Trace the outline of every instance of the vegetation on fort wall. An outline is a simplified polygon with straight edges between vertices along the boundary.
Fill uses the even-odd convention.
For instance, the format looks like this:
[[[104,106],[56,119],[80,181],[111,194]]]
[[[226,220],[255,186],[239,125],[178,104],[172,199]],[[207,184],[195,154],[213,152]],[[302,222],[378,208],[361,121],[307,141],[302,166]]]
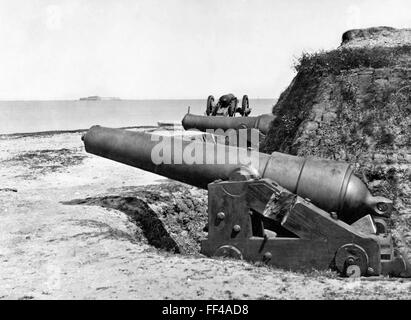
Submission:
[[[293,154],[290,148],[300,125],[310,111],[315,99],[320,81],[320,77],[311,76],[305,73],[298,73],[293,82],[287,90],[282,93],[277,103],[273,108],[273,113],[277,116],[272,122],[268,133],[260,148],[263,152],[270,153],[274,151],[284,152]]]
[[[342,70],[346,70],[364,67],[367,68],[375,68],[392,67],[398,64],[399,58],[404,55],[411,55],[411,45],[403,45],[405,46],[393,47],[351,48],[344,48],[327,52],[322,51],[315,53],[305,53],[299,58],[294,67],[297,72],[322,75],[323,74],[331,74],[338,75]]]
[[[342,104],[354,112],[356,99],[360,97],[356,87],[358,79],[352,83],[348,80],[340,82],[345,77],[342,71],[346,71],[366,68],[381,69],[379,68],[410,67],[411,45],[396,47],[350,48],[344,48],[327,52],[305,53],[299,58],[294,67],[298,73],[289,87],[280,96],[278,102],[273,109],[273,113],[278,117],[271,123],[271,128],[262,146],[263,151],[269,153],[276,151],[294,154],[298,152],[293,147],[294,141],[302,123],[308,116],[314,104],[321,102],[330,103],[329,98],[318,96],[320,87],[334,89],[333,104]],[[392,103],[396,98],[398,88],[393,82],[394,87],[389,86],[383,90],[379,87],[370,87],[368,95],[360,105],[365,109],[378,107],[381,111],[393,112]],[[381,132],[377,135],[380,144],[390,144],[393,139],[392,134],[381,128]],[[365,120],[364,126],[370,128]],[[405,116],[403,111],[400,116]]]

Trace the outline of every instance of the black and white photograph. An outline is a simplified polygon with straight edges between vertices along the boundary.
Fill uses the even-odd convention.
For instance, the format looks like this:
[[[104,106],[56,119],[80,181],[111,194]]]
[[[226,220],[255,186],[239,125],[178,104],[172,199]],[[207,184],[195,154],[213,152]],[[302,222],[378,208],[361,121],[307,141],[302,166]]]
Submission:
[[[155,300],[152,316],[195,318],[253,315],[261,300],[393,300],[411,299],[411,2],[407,0],[207,0],[0,0],[0,300]]]

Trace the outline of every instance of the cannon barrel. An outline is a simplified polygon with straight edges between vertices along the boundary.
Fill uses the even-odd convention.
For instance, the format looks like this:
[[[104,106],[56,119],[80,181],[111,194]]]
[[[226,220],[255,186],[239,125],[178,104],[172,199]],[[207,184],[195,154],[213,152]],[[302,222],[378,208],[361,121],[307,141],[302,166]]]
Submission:
[[[363,182],[353,174],[351,167],[348,163],[316,158],[306,158],[275,152],[270,155],[254,151],[221,144],[207,143],[200,141],[189,141],[176,137],[161,137],[146,133],[94,126],[82,137],[87,152],[91,153],[148,171],[201,188],[207,188],[208,184],[216,180],[229,180],[242,168],[247,167],[249,172],[253,172],[253,177],[269,178],[290,191],[310,200],[314,204],[326,211],[336,213],[341,220],[351,223],[368,214],[377,215],[388,215],[392,209],[392,201],[382,197],[373,197]],[[168,160],[161,163],[155,157],[159,155]],[[246,159],[246,161],[234,161],[238,159]]]
[[[189,142],[173,137],[163,137],[141,132],[135,132],[119,129],[108,128],[99,126],[92,126],[82,138],[87,152],[135,167],[151,172],[198,187],[206,189],[209,183],[218,179],[227,180],[230,173],[239,167],[238,164],[227,165],[225,164],[207,164],[207,154],[216,154],[216,148],[224,148],[226,145],[220,144],[206,143],[200,146],[205,148],[201,160],[196,161],[203,164],[194,163],[190,164],[183,162],[181,152],[182,148],[178,148],[176,145],[186,146]],[[159,144],[161,138],[164,138],[165,145],[164,152],[170,152],[165,157],[169,158],[171,163],[162,163],[156,164],[153,160],[152,153]]]
[[[187,113],[182,120],[182,124],[185,129],[196,129],[205,132],[207,129],[211,129],[215,130],[220,129],[224,130],[233,129],[258,129],[262,134],[266,135],[269,129],[270,124],[275,118],[275,116],[271,114],[264,114],[259,116],[253,117],[227,117],[207,116],[195,115]]]

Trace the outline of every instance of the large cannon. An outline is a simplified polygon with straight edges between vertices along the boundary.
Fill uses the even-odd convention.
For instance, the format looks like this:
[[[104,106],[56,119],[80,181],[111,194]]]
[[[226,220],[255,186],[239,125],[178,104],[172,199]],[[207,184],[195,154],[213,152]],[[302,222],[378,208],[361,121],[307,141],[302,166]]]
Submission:
[[[139,132],[93,126],[82,138],[87,152],[91,153],[202,188],[209,188],[209,208],[208,239],[202,242],[202,253],[211,256],[230,256],[255,261],[263,261],[276,266],[294,269],[314,268],[323,269],[333,267],[347,275],[376,275],[381,274],[404,275],[408,270],[404,259],[393,250],[392,241],[385,229],[379,231],[375,224],[376,218],[390,216],[393,202],[385,198],[372,196],[364,184],[355,176],[347,163],[315,158],[303,158],[279,153],[265,154],[250,150],[219,144],[183,140],[179,137],[161,137]]]

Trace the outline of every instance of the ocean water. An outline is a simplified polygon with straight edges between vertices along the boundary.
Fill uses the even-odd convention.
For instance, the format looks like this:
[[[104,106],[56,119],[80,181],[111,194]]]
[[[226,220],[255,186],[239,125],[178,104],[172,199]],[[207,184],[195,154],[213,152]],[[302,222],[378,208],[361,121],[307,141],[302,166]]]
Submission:
[[[206,106],[206,98],[196,100],[112,100],[90,101],[69,100],[65,101],[0,101],[0,134],[21,133],[62,130],[86,129],[96,124],[104,126],[115,127],[157,125],[157,121],[181,121],[190,106],[190,112],[194,114],[204,114]],[[270,113],[275,99],[250,99],[250,106],[252,110],[250,116]]]

